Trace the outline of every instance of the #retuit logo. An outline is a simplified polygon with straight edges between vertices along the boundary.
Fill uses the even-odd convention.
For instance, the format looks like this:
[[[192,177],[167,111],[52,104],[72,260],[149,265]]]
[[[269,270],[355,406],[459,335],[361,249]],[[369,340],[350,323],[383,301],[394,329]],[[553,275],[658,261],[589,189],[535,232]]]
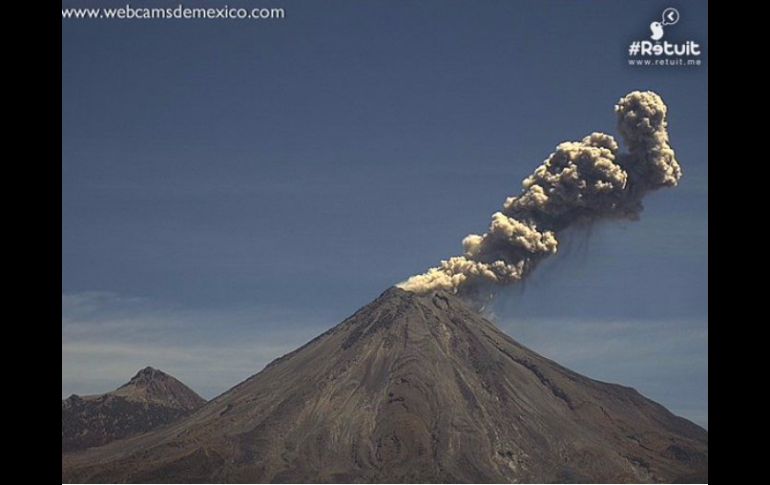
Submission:
[[[640,40],[632,41],[628,47],[629,65],[634,66],[701,66],[701,45],[693,40],[686,40],[678,42],[671,42],[663,39],[669,27],[676,25],[680,19],[680,12],[675,8],[669,7],[664,9],[659,20],[654,20],[649,24],[650,40]]]

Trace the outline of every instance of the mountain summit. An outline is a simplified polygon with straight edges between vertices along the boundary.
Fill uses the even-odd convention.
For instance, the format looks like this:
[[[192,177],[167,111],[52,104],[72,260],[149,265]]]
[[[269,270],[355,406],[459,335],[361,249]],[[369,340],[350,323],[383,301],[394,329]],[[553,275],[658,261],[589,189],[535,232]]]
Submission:
[[[151,367],[146,367],[138,372],[130,381],[112,392],[84,397],[73,395],[62,401],[62,452],[68,452],[85,448],[103,445],[114,440],[145,432],[167,424],[189,414],[203,405],[206,401],[185,385],[170,375]]]
[[[518,344],[454,295],[440,291],[420,296],[394,287],[341,323],[290,354],[273,361],[265,369],[210,402],[189,417],[156,431],[64,457],[63,480],[81,482],[536,482],[705,482],[708,478],[708,432],[627,387],[600,382],[573,372]]]
[[[131,400],[155,403],[183,410],[194,410],[203,405],[206,401],[177,379],[159,370],[150,367],[146,367],[138,372],[130,381],[111,393],[114,396],[122,396]]]

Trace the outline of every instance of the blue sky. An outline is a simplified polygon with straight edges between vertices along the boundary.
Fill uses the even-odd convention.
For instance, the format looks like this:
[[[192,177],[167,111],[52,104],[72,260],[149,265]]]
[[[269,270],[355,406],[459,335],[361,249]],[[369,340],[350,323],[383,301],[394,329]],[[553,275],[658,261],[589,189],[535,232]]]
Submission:
[[[124,382],[140,368],[150,364],[170,372],[207,397],[213,397],[344,318],[388,287],[460,251],[461,238],[486,229],[490,216],[557,144],[598,130],[616,134],[613,104],[634,89],[655,89],[668,104],[671,141],[685,174],[679,187],[650,195],[641,221],[601,224],[569,235],[559,255],[540,267],[525,285],[507,290],[493,307],[500,326],[526,346],[591,377],[629,385],[697,423],[707,426],[708,42],[706,2],[604,1],[420,1],[274,1],[259,4],[286,8],[286,18],[279,21],[67,21],[62,25],[62,212],[63,316],[62,395],[104,392]],[[697,68],[629,67],[625,59],[628,43],[649,37],[648,25],[668,6],[678,7],[682,19],[668,31],[673,39],[697,39],[704,47],[704,65]],[[96,6],[112,2],[64,1],[65,6]],[[177,2],[156,0],[131,5],[172,6]],[[255,4],[230,0],[230,6]]]

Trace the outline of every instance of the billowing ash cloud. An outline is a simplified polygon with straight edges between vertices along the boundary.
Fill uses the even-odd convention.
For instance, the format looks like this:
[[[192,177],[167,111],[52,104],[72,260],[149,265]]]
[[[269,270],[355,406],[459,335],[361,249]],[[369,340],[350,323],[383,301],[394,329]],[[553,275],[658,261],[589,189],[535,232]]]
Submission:
[[[573,224],[611,218],[637,219],[642,210],[641,200],[646,193],[667,186],[676,186],[682,173],[669,142],[666,119],[667,107],[656,93],[635,91],[622,98],[615,107],[618,120],[618,129],[628,151],[620,152],[618,143],[611,135],[594,133],[576,142],[565,142],[557,146],[555,152],[522,183],[522,192],[505,200],[502,211],[494,213],[488,232],[482,235],[471,234],[463,240],[464,255],[450,258],[423,274],[414,276],[399,284],[400,288],[417,293],[425,293],[440,289],[472,292],[488,284],[508,285],[521,280],[544,258],[557,252],[558,245],[557,234]]]

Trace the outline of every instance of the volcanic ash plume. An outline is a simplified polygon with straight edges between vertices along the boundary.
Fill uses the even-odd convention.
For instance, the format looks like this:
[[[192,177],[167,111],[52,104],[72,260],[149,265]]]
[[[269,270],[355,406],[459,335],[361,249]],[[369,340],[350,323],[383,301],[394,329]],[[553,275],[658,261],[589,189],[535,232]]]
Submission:
[[[440,289],[454,291],[477,289],[488,284],[507,285],[521,280],[544,258],[556,253],[558,246],[557,233],[574,224],[602,219],[637,219],[642,210],[641,199],[649,192],[665,186],[676,186],[682,172],[669,143],[666,118],[667,107],[656,93],[635,91],[622,98],[615,107],[618,120],[618,129],[628,151],[620,153],[618,143],[611,135],[594,133],[576,142],[564,142],[556,147],[556,151],[523,182],[521,194],[506,199],[502,211],[494,213],[488,232],[482,235],[471,234],[463,240],[464,254],[444,261],[438,266],[397,285],[408,292],[425,293]]]

